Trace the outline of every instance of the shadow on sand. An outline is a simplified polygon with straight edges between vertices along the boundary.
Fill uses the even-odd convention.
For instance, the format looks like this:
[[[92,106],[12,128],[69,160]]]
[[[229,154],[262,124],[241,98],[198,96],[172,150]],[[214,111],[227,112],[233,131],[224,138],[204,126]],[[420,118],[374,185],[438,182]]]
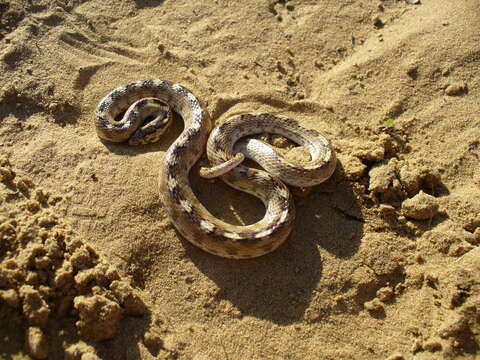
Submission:
[[[357,251],[363,232],[363,219],[355,194],[346,181],[334,184],[332,179],[330,184],[325,186],[336,189],[331,192],[322,192],[322,184],[311,194],[304,198],[295,198],[297,214],[294,230],[285,244],[272,253],[259,258],[247,260],[229,260],[209,255],[182,239],[188,256],[200,270],[220,287],[219,299],[228,300],[238,308],[244,316],[252,316],[286,325],[301,319],[322,276],[322,262],[319,249],[323,248],[338,257],[347,258],[351,256]],[[220,181],[213,183],[206,183],[192,179],[192,186],[200,200],[214,215],[232,223],[252,223],[263,217],[263,208],[258,200],[242,193],[237,193],[232,199],[232,189]],[[335,178],[342,177],[343,169],[339,163]],[[229,209],[224,205],[234,203]]]

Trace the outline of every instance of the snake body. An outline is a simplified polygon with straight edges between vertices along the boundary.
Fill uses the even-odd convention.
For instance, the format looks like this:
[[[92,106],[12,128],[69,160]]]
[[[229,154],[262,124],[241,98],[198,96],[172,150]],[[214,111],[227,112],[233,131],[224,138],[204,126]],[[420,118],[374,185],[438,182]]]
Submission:
[[[170,219],[178,231],[193,244],[210,253],[227,258],[243,259],[257,257],[273,251],[283,243],[292,230],[295,213],[292,197],[287,187],[281,180],[295,186],[311,186],[325,181],[335,170],[336,158],[328,140],[316,131],[303,128],[294,120],[269,114],[247,114],[235,116],[214,129],[209,137],[211,123],[196,97],[182,85],[160,80],[147,80],[130,83],[115,89],[102,99],[96,111],[96,127],[98,135],[103,139],[116,142],[128,141],[133,144],[157,141],[156,129],[161,134],[168,125],[169,107],[181,116],[185,125],[183,131],[166,152],[159,176],[160,197]],[[258,197],[264,203],[266,210],[264,218],[253,224],[242,226],[229,224],[215,217],[198,201],[189,184],[189,171],[204,152],[206,143],[208,159],[213,167],[219,169],[223,181],[235,188]],[[265,132],[280,134],[307,148],[311,154],[311,161],[301,167],[288,162],[268,145],[256,139],[239,140],[246,136]],[[239,157],[237,152],[241,152],[240,162],[245,156],[254,160],[269,172],[239,165],[221,171],[222,166]],[[159,113],[148,125],[142,123],[145,117],[152,116],[156,107]],[[123,118],[116,120],[124,112]]]

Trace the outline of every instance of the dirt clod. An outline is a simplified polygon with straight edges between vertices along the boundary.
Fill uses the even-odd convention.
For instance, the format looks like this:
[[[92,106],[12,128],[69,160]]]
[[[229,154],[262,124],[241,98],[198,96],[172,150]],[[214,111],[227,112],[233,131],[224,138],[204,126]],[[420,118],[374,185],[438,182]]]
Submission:
[[[438,200],[434,197],[421,191],[416,195],[413,198],[406,200],[402,203],[402,211],[405,216],[417,220],[425,220],[430,219],[434,217],[438,214],[439,207]]]
[[[27,335],[26,344],[30,355],[35,359],[44,359],[48,357],[48,344],[45,336],[42,330],[38,327],[29,327],[27,331]]]
[[[445,90],[446,95],[451,96],[455,96],[460,95],[466,92],[467,90],[467,86],[465,82],[453,82],[449,84]]]
[[[113,338],[115,336],[119,329],[120,322],[123,316],[123,311],[118,303],[114,302],[103,296],[95,295],[89,297],[79,296],[74,299],[74,307],[78,310],[80,319],[76,324],[81,334],[87,338],[97,341],[101,341]]]

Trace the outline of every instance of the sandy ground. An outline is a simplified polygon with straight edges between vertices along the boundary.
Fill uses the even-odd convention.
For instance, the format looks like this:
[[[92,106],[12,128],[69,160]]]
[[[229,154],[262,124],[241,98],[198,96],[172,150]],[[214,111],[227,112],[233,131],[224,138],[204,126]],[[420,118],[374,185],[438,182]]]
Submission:
[[[319,1],[283,0],[207,1],[0,0],[0,359],[106,359],[472,359],[480,357],[480,75],[480,6],[478,0],[359,1]],[[285,245],[270,255],[249,261],[228,260],[208,255],[181,239],[170,224],[158,196],[157,173],[165,151],[181,130],[180,120],[161,143],[136,148],[99,142],[92,117],[99,100],[114,87],[139,79],[166,79],[187,86],[203,101],[215,123],[241,112],[267,111],[292,117],[330,137],[340,160],[332,179],[308,192],[293,191],[298,215],[293,233]],[[216,215],[235,224],[250,223],[263,217],[260,201],[233,190],[219,181],[202,181],[194,171],[191,182],[199,198]]]

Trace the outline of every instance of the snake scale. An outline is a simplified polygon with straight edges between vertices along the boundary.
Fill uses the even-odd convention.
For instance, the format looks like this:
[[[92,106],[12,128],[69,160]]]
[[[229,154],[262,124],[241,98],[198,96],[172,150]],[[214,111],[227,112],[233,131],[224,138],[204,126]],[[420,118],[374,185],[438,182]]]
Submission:
[[[274,250],[282,244],[291,232],[295,216],[295,211],[292,197],[284,182],[294,186],[311,186],[321,183],[330,177],[336,167],[336,156],[328,140],[317,131],[300,126],[295,120],[271,114],[245,114],[234,116],[212,130],[210,120],[197,98],[186,88],[178,84],[161,80],[147,80],[129,83],[113,90],[101,100],[96,111],[96,130],[100,138],[114,142],[127,141],[133,145],[157,141],[169,124],[172,110],[184,120],[184,130],[168,149],[160,169],[159,182],[161,200],[171,221],[179,232],[193,244],[210,253],[227,258],[243,259],[261,256]],[[230,186],[258,197],[267,209],[265,215],[258,223],[242,226],[229,224],[215,217],[198,201],[189,184],[189,172],[206,149],[212,168],[200,170],[202,177],[220,177]],[[311,155],[311,160],[301,167],[286,161],[273,147],[259,140],[244,137],[265,132],[282,135],[307,148]],[[247,167],[240,164],[245,157],[254,160],[267,171]]]

